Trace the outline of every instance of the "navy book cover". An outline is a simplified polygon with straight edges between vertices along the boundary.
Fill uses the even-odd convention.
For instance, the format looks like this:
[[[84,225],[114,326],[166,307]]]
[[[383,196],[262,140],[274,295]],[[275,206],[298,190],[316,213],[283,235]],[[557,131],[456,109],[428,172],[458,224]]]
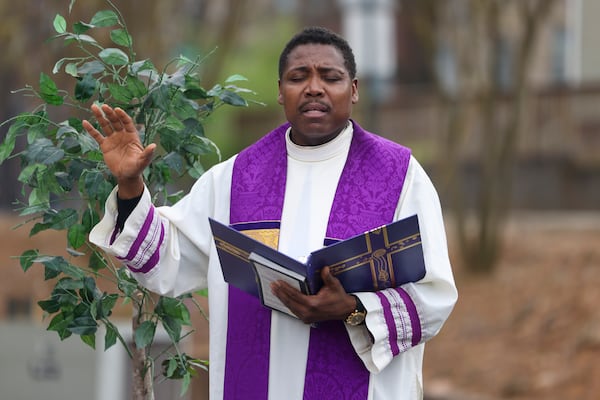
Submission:
[[[338,278],[348,293],[356,292],[375,291],[398,286],[408,282],[415,282],[425,277],[425,268],[420,231],[417,216],[413,215],[348,239],[340,241],[312,252],[304,264],[224,224],[209,218],[225,281],[242,290],[262,299],[260,276],[256,269],[262,267],[265,263],[256,263],[249,259],[252,253],[258,254],[285,270],[293,271],[290,275],[305,277],[298,283],[303,292],[311,294],[317,293],[322,285],[320,272],[323,267],[329,266],[332,274]]]

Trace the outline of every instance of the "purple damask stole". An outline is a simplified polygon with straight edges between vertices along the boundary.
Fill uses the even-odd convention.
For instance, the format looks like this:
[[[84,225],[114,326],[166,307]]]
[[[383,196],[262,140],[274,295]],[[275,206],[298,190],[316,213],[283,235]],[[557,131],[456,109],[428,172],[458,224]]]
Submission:
[[[369,133],[353,122],[354,132],[347,161],[340,178],[329,219],[325,243],[350,237],[392,221],[406,174],[410,157],[410,150],[390,141]],[[284,200],[287,166],[285,135],[289,125],[285,123],[239,154],[234,165],[231,194],[230,224],[240,230],[270,231],[270,236],[278,229]],[[268,399],[268,388],[270,325],[271,311],[263,307],[257,299],[230,286],[227,346],[224,391],[224,399]],[[328,321],[311,330],[304,394],[304,399],[367,399],[369,374],[352,347],[342,321]]]

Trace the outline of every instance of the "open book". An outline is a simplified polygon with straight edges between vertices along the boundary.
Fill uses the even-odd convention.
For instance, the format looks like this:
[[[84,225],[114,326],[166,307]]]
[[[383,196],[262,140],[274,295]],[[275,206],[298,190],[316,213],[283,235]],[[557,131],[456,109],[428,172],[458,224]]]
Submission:
[[[267,307],[291,314],[287,308],[271,293],[270,282],[283,279],[306,294],[316,294],[323,284],[320,274],[323,267],[328,266],[332,274],[338,279],[348,293],[380,290],[401,285],[408,282],[416,282],[424,277],[425,269],[419,225],[417,215],[409,217],[335,243],[312,252],[304,263],[288,256],[228,226],[209,218],[225,281],[238,288],[257,297]]]

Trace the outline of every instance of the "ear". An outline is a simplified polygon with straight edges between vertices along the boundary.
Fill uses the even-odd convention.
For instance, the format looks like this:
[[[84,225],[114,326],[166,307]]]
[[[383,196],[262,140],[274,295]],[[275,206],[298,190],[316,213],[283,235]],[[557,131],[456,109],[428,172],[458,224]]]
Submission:
[[[283,105],[283,96],[281,92],[281,80],[278,80],[278,99],[277,97],[278,104]]]
[[[352,104],[356,104],[357,103],[359,99],[358,84],[358,80],[356,77],[352,82],[352,97],[351,95]]]

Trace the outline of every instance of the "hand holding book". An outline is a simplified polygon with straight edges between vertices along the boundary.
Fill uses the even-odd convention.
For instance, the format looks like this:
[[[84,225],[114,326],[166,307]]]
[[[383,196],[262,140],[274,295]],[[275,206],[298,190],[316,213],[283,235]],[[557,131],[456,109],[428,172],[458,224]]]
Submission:
[[[425,267],[417,215],[409,217],[317,250],[310,254],[306,263],[302,263],[221,223],[210,218],[210,222],[225,281],[230,284],[259,298],[265,306],[289,313],[273,300],[264,298],[271,295],[270,283],[283,277],[305,295],[316,295],[323,285],[321,270],[328,266],[331,276],[337,279],[345,293],[375,291],[397,286],[409,282],[416,282],[425,276]]]

